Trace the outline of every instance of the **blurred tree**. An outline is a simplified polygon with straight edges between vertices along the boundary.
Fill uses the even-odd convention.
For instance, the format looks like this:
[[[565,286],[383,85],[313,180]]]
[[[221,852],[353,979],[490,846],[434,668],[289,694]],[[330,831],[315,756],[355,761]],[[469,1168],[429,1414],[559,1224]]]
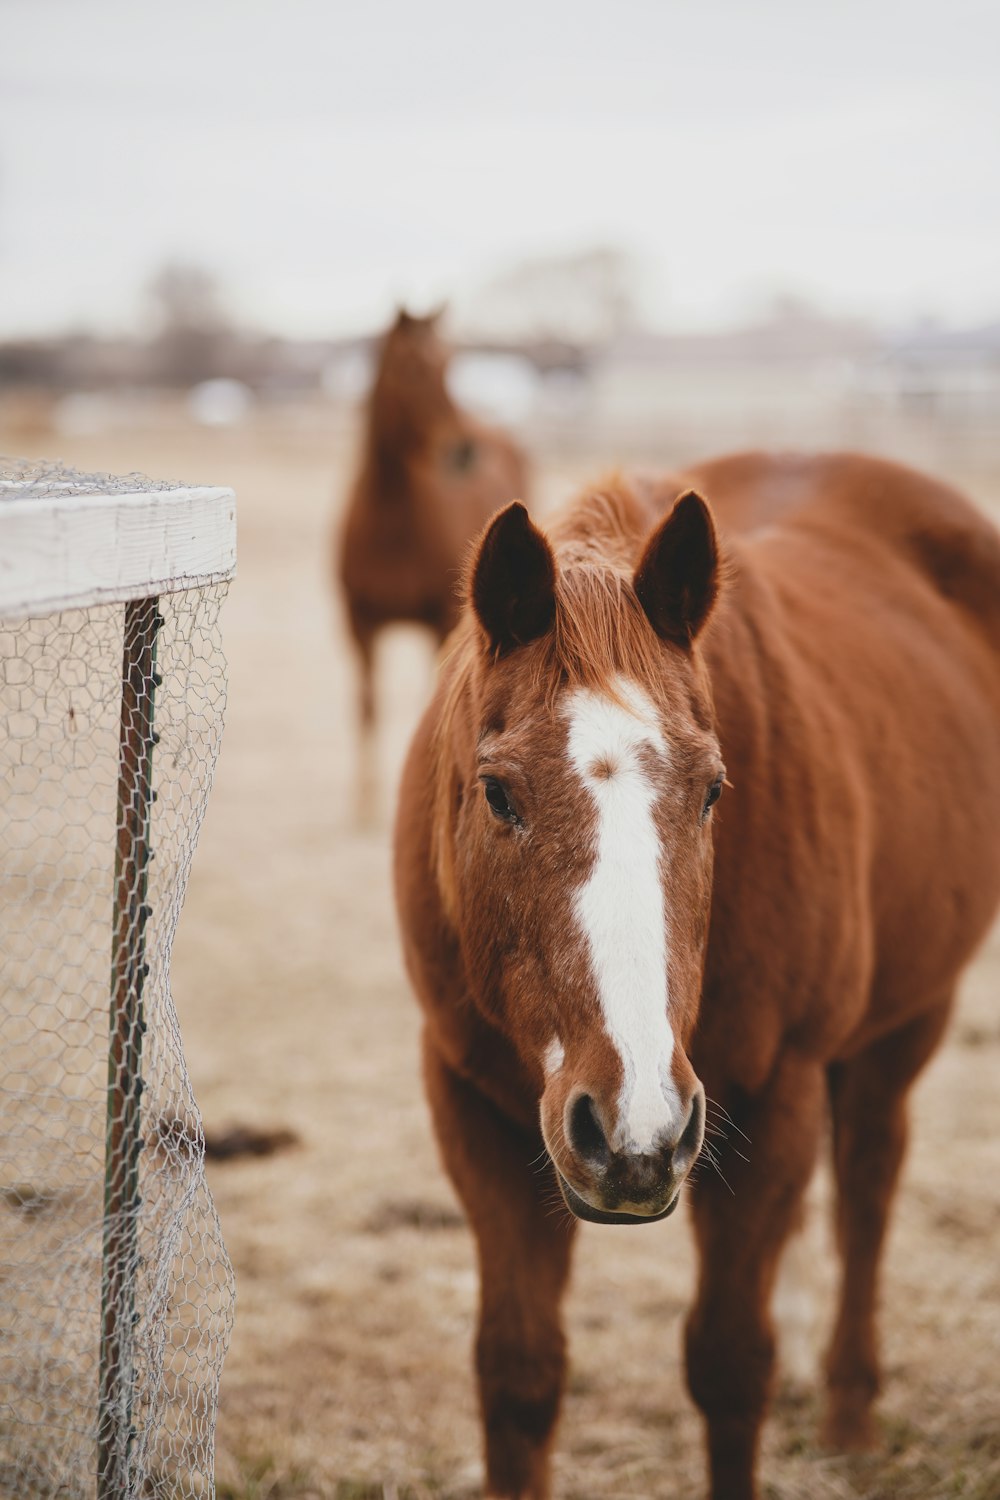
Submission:
[[[171,261],[163,266],[149,282],[148,293],[152,304],[156,330],[149,349],[155,379],[170,386],[187,386],[209,378],[231,374],[237,341],[230,321],[224,310],[218,280],[209,270],[193,264]]]

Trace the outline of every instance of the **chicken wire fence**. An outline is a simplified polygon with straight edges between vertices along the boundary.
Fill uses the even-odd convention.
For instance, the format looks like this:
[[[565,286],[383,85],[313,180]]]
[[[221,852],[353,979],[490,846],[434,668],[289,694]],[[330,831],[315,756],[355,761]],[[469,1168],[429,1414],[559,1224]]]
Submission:
[[[219,1378],[232,1322],[233,1274],[204,1175],[204,1137],[187,1070],[170,984],[170,954],[219,746],[227,686],[218,623],[227,583],[216,583],[0,621],[0,1495],[85,1500],[204,1500],[214,1494],[214,1434]],[[21,468],[0,473],[0,522],[7,499],[93,492],[96,478]],[[147,481],[123,481],[131,503]],[[105,495],[116,483],[100,476]]]

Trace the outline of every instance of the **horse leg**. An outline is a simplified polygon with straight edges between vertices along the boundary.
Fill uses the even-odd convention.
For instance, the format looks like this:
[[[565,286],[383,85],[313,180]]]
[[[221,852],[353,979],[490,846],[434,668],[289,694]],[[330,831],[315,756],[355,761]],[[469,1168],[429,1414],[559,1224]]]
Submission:
[[[880,1262],[891,1204],[907,1140],[907,1097],[910,1086],[938,1045],[951,1008],[950,998],[845,1062],[831,1065],[827,1074],[833,1117],[834,1167],[837,1193],[836,1226],[842,1273],[839,1309],[826,1362],[828,1404],[823,1439],[832,1447],[857,1451],[872,1447],[874,1436],[871,1408],[881,1384],[875,1320]]]
[[[375,716],[374,653],[375,630],[367,621],[352,613],[350,623],[358,659],[359,706],[356,775],[356,819],[363,826],[369,826],[374,822],[377,794]]]
[[[712,1500],[754,1500],[756,1457],[760,1431],[770,1396],[775,1358],[775,1341],[770,1314],[771,1296],[784,1242],[799,1222],[802,1196],[814,1168],[825,1110],[822,1065],[790,1051],[782,1056],[765,1088],[756,1096],[729,1101],[735,1122],[750,1140],[739,1142],[749,1162],[734,1161],[729,1186],[706,1163],[692,1194],[693,1217],[700,1262],[697,1296],[685,1329],[688,1388],[706,1419]]]
[[[435,1128],[444,1162],[467,1212],[477,1243],[480,1271],[480,1303],[476,1361],[486,1454],[486,1495],[501,1500],[545,1500],[549,1493],[549,1450],[561,1400],[565,1371],[565,1343],[559,1306],[569,1270],[575,1220],[552,1204],[558,1191],[548,1162],[541,1170],[537,1161],[543,1149],[539,1134],[517,1127],[474,1087],[448,1068],[428,1041],[425,1045],[425,1075]]]

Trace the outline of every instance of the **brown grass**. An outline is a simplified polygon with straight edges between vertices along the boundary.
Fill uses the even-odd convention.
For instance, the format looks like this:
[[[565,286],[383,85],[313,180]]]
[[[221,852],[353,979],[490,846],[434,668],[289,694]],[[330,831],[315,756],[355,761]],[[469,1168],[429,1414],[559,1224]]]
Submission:
[[[195,431],[176,420],[142,430],[67,441],[0,430],[0,449],[55,453],[88,469],[103,466],[235,485],[240,501],[240,573],[223,616],[232,677],[226,740],[176,947],[174,985],[193,1081],[209,1129],[231,1120],[293,1130],[302,1142],[294,1152],[210,1165],[210,1179],[238,1280],[237,1324],[224,1378],[217,1446],[220,1500],[456,1500],[477,1494],[480,1466],[469,1348],[477,1290],[471,1245],[437,1162],[421,1095],[417,1064],[418,1020],[402,974],[390,902],[388,828],[361,835],[349,819],[352,760],[350,666],[328,582],[328,538],[334,495],[343,493],[349,447],[344,433],[286,415],[237,432]],[[914,1144],[888,1253],[882,1452],[865,1460],[826,1455],[817,1447],[815,1394],[785,1384],[764,1447],[765,1494],[773,1500],[995,1500],[1000,1494],[1000,1256],[999,933],[969,976],[952,1036],[918,1090]],[[699,1424],[683,1390],[679,1330],[693,1275],[688,1231],[681,1217],[643,1231],[583,1227],[569,1311],[573,1367],[555,1468],[559,1500],[652,1499],[703,1491]],[[429,649],[404,634],[386,650],[383,756],[386,804],[431,671]],[[820,1177],[808,1227],[825,1327],[833,1280]],[[544,471],[543,495],[559,498],[583,473],[572,466]]]

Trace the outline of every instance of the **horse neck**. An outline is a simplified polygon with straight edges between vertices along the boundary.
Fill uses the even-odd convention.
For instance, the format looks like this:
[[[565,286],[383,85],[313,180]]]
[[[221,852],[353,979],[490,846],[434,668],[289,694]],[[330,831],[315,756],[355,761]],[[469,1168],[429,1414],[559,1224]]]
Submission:
[[[457,420],[457,411],[442,383],[436,390],[430,384],[420,403],[408,403],[381,380],[376,383],[368,408],[364,445],[364,468],[373,492],[383,499],[401,499],[410,493],[412,468],[432,444],[435,431]]]
[[[371,395],[368,408],[368,431],[371,442],[403,449],[418,448],[425,443],[428,432],[438,425],[455,419],[457,410],[447,391],[443,369],[428,364],[426,376],[420,383],[419,393],[399,388],[398,380],[394,380],[391,363],[379,370]]]
[[[413,455],[417,450],[410,445],[403,445],[383,435],[369,433],[364,455],[363,468],[367,491],[378,502],[398,504],[409,498],[412,487],[410,473]]]

